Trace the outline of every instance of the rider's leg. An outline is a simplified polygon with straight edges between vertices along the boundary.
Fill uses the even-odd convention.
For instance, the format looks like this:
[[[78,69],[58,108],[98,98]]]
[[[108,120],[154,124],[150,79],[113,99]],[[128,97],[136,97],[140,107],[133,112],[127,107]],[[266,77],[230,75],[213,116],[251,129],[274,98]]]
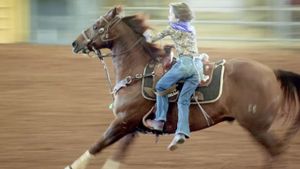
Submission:
[[[186,71],[182,70],[180,61],[178,61],[163,77],[159,80],[156,86],[156,91],[158,92],[162,92],[174,85],[177,82],[184,77],[186,73],[184,72]],[[168,104],[168,99],[167,95],[162,96],[158,95],[157,96],[157,103],[156,116],[155,120],[158,121],[166,121],[166,116],[168,108],[169,102]]]
[[[177,129],[175,134],[183,134],[187,137],[189,137],[190,133],[189,124],[189,111],[190,101],[191,97],[195,91],[195,90],[199,84],[199,79],[197,75],[196,74],[191,77],[185,80],[182,90],[181,90],[178,102],[178,118]]]
[[[186,63],[188,63],[184,66],[187,66],[188,74],[187,78],[183,79],[185,80],[182,90],[181,90],[178,102],[178,118],[177,129],[175,135],[175,136],[172,141],[168,147],[168,149],[172,151],[176,149],[177,148],[177,144],[181,144],[185,142],[185,137],[189,137],[190,133],[189,122],[189,109],[191,96],[192,96],[196,89],[199,84],[199,74],[198,74],[196,66],[188,66],[192,64],[188,64],[191,63],[194,65],[193,60],[188,60],[187,58]]]

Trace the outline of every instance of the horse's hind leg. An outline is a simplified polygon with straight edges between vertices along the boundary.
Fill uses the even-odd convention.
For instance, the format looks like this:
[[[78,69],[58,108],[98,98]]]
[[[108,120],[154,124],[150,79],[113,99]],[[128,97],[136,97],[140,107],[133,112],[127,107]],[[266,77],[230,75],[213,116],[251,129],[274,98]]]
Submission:
[[[111,158],[107,159],[102,169],[118,169],[122,160],[123,160],[130,147],[134,141],[136,137],[137,133],[134,132],[127,135],[123,138],[120,140],[120,144],[117,150],[113,155]]]
[[[94,156],[100,152],[105,148],[117,141],[129,133],[133,132],[133,128],[126,124],[131,124],[129,123],[123,119],[116,118],[113,122],[112,122],[110,126],[106,131],[101,139],[93,146],[80,157],[75,161],[73,162],[71,166],[68,166],[64,169],[85,169],[93,158],[94,158]]]
[[[296,135],[300,128],[300,112],[298,112],[299,115],[298,120],[297,118],[294,122],[286,132],[283,138],[283,142],[286,144],[288,144],[292,138]]]
[[[254,135],[252,132],[252,134],[256,140],[264,146],[269,154],[273,157],[275,157],[279,155],[285,150],[284,148],[284,144],[270,132],[256,132]]]
[[[269,155],[266,166],[267,168],[271,168],[273,167],[273,163],[277,160],[277,158],[285,149],[285,144],[284,144],[270,132],[266,130],[249,130],[251,134],[255,139],[258,142],[263,146]],[[282,167],[282,166],[280,167],[281,169]],[[280,166],[276,166],[278,167]]]

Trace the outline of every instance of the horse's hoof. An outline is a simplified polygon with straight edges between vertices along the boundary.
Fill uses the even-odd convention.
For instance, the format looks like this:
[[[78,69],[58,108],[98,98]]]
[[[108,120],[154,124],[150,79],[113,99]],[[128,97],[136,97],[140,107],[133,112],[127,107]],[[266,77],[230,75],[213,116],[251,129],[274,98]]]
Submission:
[[[63,169],[72,169],[72,167],[70,166],[68,166]]]
[[[107,160],[106,161],[103,167],[101,168],[104,169],[119,169],[120,165],[120,162],[109,159]]]

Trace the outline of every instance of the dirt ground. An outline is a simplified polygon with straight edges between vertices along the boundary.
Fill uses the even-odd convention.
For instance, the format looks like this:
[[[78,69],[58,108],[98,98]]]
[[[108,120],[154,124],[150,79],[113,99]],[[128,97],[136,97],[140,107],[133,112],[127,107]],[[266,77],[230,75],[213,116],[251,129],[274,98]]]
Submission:
[[[0,169],[7,169],[61,169],[75,160],[99,138],[114,117],[108,107],[111,102],[103,68],[97,59],[73,54],[68,46],[22,45],[0,45]],[[192,134],[192,138],[188,141],[175,152],[169,152],[166,148],[173,136],[162,136],[156,145],[154,135],[146,135],[140,134],[121,167],[123,169],[183,169],[251,169],[262,168],[265,158],[265,153],[235,121],[233,124],[225,123]],[[280,68],[300,73],[300,59],[299,50],[267,48],[255,49],[230,49],[204,49],[211,57],[213,61],[222,58],[244,57],[253,59],[268,65],[273,68]],[[287,169],[300,169],[300,138],[299,133],[292,141],[289,149],[280,159],[286,162]],[[92,163],[88,169],[100,169],[106,159],[116,150],[117,146],[113,145],[100,153]],[[110,59],[106,60],[110,66]]]

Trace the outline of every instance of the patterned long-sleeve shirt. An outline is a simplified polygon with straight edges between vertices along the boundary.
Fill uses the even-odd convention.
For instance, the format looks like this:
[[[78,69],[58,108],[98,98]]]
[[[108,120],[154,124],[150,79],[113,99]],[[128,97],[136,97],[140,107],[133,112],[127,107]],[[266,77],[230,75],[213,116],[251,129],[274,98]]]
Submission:
[[[190,32],[186,32],[174,29],[170,26],[168,26],[167,29],[164,30],[156,35],[153,35],[151,38],[152,42],[154,42],[163,38],[169,35],[174,42],[176,50],[176,52],[178,56],[183,55],[189,55],[194,56],[198,54],[197,41],[196,36],[195,34]]]

